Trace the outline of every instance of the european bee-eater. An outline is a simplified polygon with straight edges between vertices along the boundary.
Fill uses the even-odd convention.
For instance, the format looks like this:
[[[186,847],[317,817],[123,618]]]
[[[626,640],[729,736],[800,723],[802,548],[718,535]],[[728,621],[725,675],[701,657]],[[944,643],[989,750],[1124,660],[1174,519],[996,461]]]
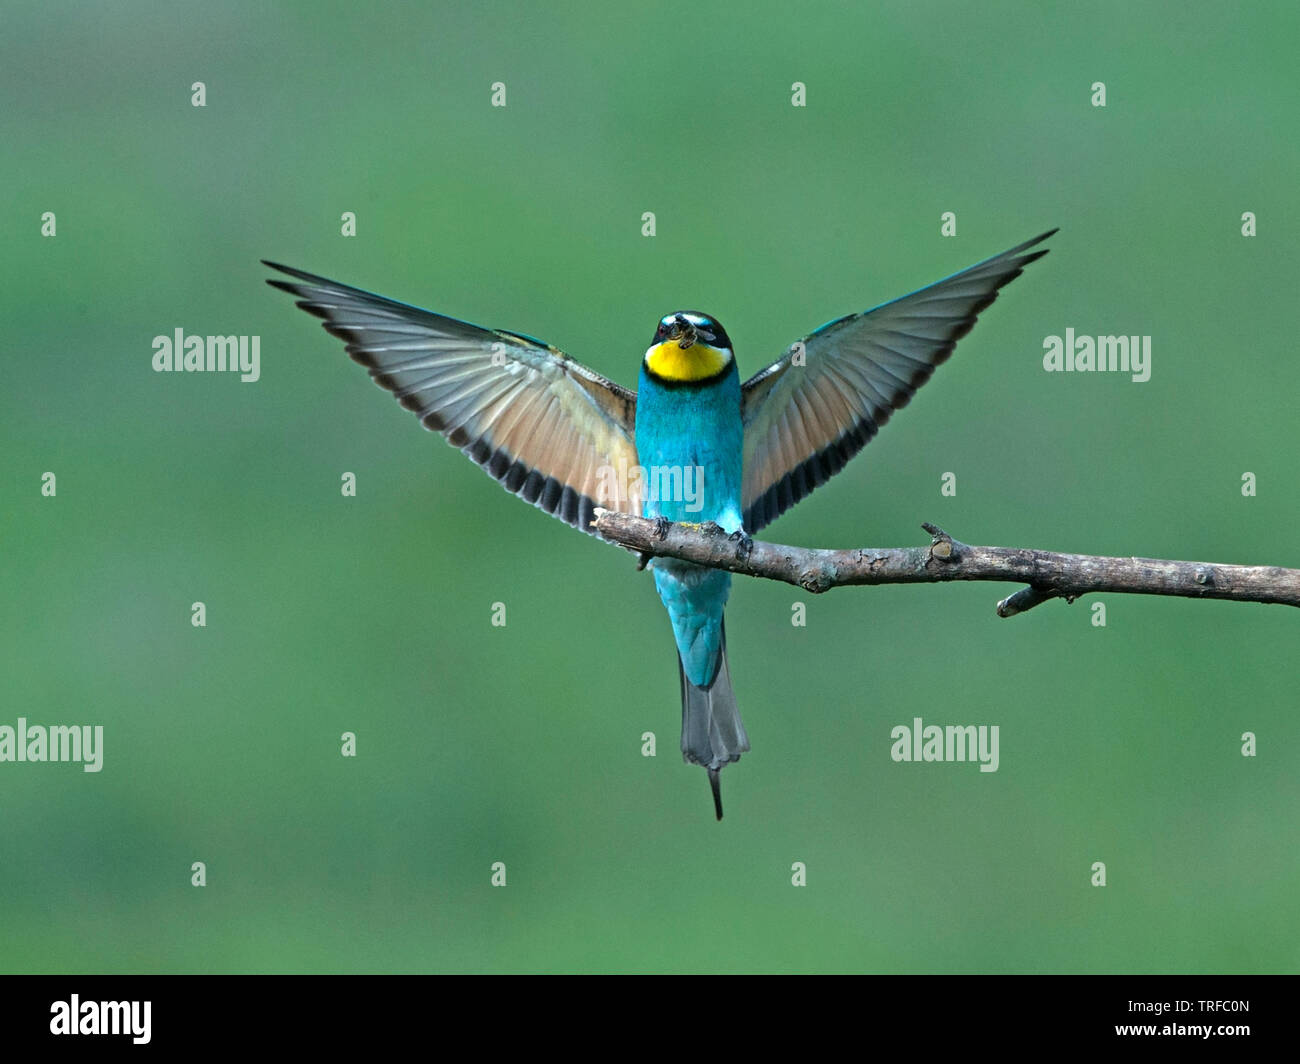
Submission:
[[[1056,229],[893,302],[830,321],[790,347],[783,357],[741,384],[729,337],[715,318],[694,311],[664,316],[643,359],[636,394],[604,378],[553,347],[519,333],[483,328],[270,262],[265,264],[295,279],[267,282],[298,297],[298,306],[317,316],[379,384],[522,499],[590,534],[597,505],[668,521],[713,522],[746,550],[751,536],[833,476],[928,379],[1004,286],[1048,249],[1030,250],[1055,233]],[[722,817],[719,772],[751,747],[736,705],[727,664],[724,615],[732,574],[668,558],[651,560],[656,587],[672,622],[681,679],[683,759],[707,769],[718,819]]]

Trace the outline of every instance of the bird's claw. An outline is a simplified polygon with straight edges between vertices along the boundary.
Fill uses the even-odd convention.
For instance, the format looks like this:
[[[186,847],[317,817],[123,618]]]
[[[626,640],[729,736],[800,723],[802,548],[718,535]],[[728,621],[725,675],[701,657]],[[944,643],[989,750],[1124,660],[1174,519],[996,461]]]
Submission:
[[[738,560],[747,560],[752,553],[753,547],[753,539],[742,529],[740,529],[730,535],[728,539],[736,544],[736,556]]]
[[[667,537],[671,526],[671,521],[660,515],[654,518],[654,533],[657,538],[664,541]]]

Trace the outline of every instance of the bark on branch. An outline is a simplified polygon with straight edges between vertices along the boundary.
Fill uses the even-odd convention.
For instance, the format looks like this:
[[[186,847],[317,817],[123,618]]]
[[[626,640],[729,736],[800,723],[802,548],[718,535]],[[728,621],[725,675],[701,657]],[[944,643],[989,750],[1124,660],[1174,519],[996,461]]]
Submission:
[[[817,594],[838,586],[957,581],[1004,581],[1028,585],[997,604],[997,615],[1008,618],[1056,597],[1072,600],[1087,593],[1110,592],[1235,600],[1300,606],[1300,569],[1058,553],[1029,549],[967,545],[928,523],[921,526],[932,536],[929,546],[895,548],[811,549],[754,541],[737,542],[715,526],[661,522],[597,508],[594,526],[601,537],[642,554],[642,565],[652,556],[671,557],[746,575],[783,581]]]

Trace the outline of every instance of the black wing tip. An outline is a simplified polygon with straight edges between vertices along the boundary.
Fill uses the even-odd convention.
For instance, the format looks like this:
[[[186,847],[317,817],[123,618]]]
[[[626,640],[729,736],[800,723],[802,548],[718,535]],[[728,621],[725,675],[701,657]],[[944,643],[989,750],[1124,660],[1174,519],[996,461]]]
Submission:
[[[302,281],[313,283],[333,284],[334,283],[323,277],[267,259],[260,259],[261,264],[275,270]],[[276,280],[268,279],[268,283],[275,284]]]
[[[332,329],[330,319],[331,309],[315,301],[311,289],[299,283],[284,280],[277,278],[267,278],[265,283],[274,288],[295,297],[295,305],[312,315],[325,320],[323,324],[326,329],[335,335],[347,340],[352,338],[336,332]]]
[[[954,277],[989,265],[1001,263],[1014,264],[1017,272],[1010,275],[1007,280],[1000,283],[999,287],[1015,277],[1024,266],[1047,254],[1052,249],[1044,248],[1028,254],[1024,254],[1060,231],[1060,227],[1056,227],[1011,248],[982,261],[952,276]],[[942,280],[935,284],[943,284]]]
[[[305,272],[268,259],[260,260],[262,265],[298,280],[319,280]],[[268,278],[266,283],[282,288],[287,282],[277,278]]]
[[[382,303],[405,306],[373,293],[344,284],[327,277],[265,259],[261,259],[261,263],[290,277],[301,283],[296,286],[279,278],[267,278],[267,284],[298,295],[304,294],[304,286],[325,290],[334,295],[352,295],[369,300],[376,300]],[[420,308],[411,307],[410,309],[419,310]]]
[[[1005,254],[1017,254],[1035,246],[1052,237],[1060,231],[1060,227],[1055,227],[1025,242]],[[1049,249],[1042,249],[1031,257],[1027,257],[1024,261],[1031,261],[1048,253]]]
[[[293,282],[279,277],[265,278],[265,283],[272,287],[300,298],[307,298],[309,291],[308,286],[330,285],[329,280],[263,258],[262,264],[294,278]],[[298,305],[306,309],[310,309],[300,302]]]

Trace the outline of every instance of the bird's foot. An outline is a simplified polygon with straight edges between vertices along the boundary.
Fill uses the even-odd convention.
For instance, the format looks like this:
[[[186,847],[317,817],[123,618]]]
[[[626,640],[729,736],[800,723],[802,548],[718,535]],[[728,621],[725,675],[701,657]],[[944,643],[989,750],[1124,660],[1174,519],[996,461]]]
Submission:
[[[727,538],[736,544],[736,556],[738,560],[747,560],[753,552],[753,539],[743,529],[739,529]]]
[[[661,540],[666,540],[672,523],[663,516],[656,516],[654,519],[654,533],[657,538]]]

